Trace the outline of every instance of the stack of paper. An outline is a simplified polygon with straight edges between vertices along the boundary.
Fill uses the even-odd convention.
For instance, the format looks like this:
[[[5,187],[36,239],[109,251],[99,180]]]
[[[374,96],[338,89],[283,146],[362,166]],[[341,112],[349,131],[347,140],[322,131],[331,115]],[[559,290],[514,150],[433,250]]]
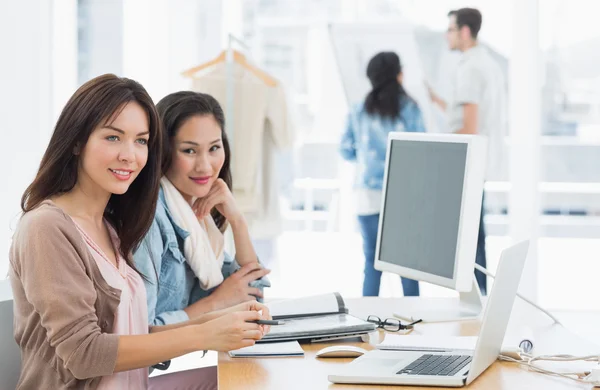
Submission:
[[[256,344],[253,346],[243,348],[229,352],[230,357],[266,357],[275,356],[279,357],[286,356],[304,356],[304,352],[298,341],[289,341],[285,342],[277,342]]]

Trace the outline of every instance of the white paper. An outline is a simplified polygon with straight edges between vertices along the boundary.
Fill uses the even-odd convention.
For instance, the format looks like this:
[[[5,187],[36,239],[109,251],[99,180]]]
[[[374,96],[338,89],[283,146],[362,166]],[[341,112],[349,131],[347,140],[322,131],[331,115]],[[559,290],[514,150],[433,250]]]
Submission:
[[[287,341],[285,342],[262,343],[252,346],[228,352],[231,357],[248,357],[281,356],[303,356],[304,352],[298,341]]]
[[[271,302],[265,303],[269,308],[271,316],[274,318],[286,316],[299,316],[316,314],[335,313],[339,312],[339,305],[335,294],[331,293],[331,294],[320,295],[294,299]]]
[[[477,336],[430,336],[408,335],[398,335],[386,334],[385,338],[383,342],[375,346],[378,349],[403,350],[432,351],[467,350],[474,350],[477,339]]]
[[[184,371],[213,366],[217,366],[218,362],[218,353],[214,351],[207,351],[206,355],[203,358],[204,352],[202,351],[197,351],[172,359],[171,358],[171,363],[168,369],[163,371],[163,370],[154,369],[150,375],[150,377],[160,376]]]

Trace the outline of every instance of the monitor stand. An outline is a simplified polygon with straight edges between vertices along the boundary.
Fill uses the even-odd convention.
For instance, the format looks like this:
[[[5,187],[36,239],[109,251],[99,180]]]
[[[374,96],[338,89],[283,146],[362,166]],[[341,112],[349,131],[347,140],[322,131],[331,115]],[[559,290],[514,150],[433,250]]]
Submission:
[[[421,319],[425,322],[437,322],[460,321],[477,319],[483,309],[481,293],[474,274],[473,276],[473,285],[470,292],[459,292],[459,299],[451,303],[446,300],[443,301],[443,304],[430,306],[428,309],[419,309],[407,308],[393,314],[394,316],[406,321],[415,321]]]

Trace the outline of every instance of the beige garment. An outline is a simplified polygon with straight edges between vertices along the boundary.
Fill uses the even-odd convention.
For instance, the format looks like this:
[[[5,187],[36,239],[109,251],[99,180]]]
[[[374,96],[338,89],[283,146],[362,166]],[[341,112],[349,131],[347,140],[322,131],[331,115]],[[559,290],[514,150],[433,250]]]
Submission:
[[[217,99],[227,114],[227,110],[233,109],[232,124],[225,124],[232,148],[232,161],[233,193],[239,206],[249,222],[251,234],[256,238],[266,238],[277,235],[280,229],[279,214],[278,185],[272,161],[275,150],[290,147],[293,140],[292,130],[289,121],[284,89],[280,82],[274,87],[268,86],[249,71],[237,64],[233,67],[233,108],[227,107],[227,72],[225,64],[220,64],[207,73],[193,79],[193,90],[211,95]]]
[[[75,389],[96,390],[102,377],[113,375],[117,359],[119,335],[112,333],[116,313],[120,304],[121,291],[110,286],[102,275],[92,254],[71,218],[52,202],[48,200],[22,216],[13,238],[9,259],[10,263],[9,273],[14,299],[14,326],[15,338],[22,354],[22,369],[17,389]]]
[[[248,213],[249,229],[252,234],[253,239],[269,239],[281,232],[282,226],[279,197],[279,186],[277,178],[276,159],[277,150],[269,132],[263,138],[261,155],[262,157],[262,163],[259,171],[257,189],[261,193],[258,198],[259,206],[255,212]]]

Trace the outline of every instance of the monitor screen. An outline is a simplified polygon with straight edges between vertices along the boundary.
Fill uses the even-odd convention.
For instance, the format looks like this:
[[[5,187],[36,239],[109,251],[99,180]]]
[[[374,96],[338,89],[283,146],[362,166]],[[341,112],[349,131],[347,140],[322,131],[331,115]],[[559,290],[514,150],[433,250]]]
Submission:
[[[391,140],[389,162],[380,238],[379,260],[385,262],[446,278],[453,279],[455,268],[455,260],[461,212],[461,206],[468,145],[464,143]]]

